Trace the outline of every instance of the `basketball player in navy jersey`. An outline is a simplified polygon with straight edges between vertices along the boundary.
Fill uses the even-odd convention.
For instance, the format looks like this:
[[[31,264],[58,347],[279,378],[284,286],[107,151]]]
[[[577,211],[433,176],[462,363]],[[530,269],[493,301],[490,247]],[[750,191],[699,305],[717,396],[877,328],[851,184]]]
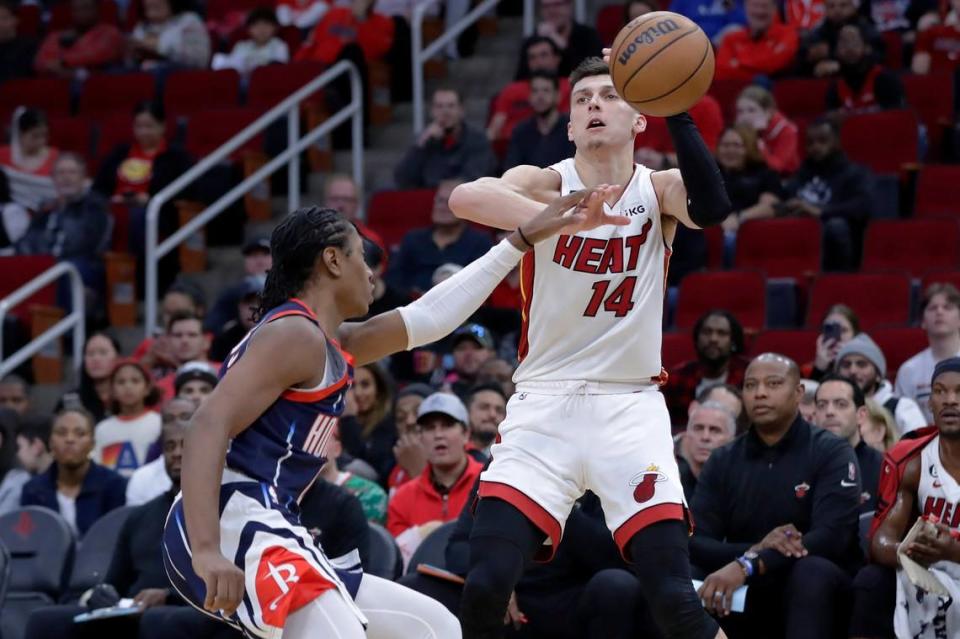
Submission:
[[[172,507],[164,532],[163,551],[166,570],[175,589],[195,607],[256,637],[420,638],[455,639],[461,635],[458,621],[438,603],[394,583],[361,573],[357,556],[328,559],[299,522],[297,503],[322,470],[325,446],[342,411],[354,365],[375,361],[393,352],[430,343],[449,333],[470,315],[516,265],[524,249],[570,225],[621,224],[624,218],[603,213],[605,187],[557,198],[535,217],[475,262],[410,305],[357,324],[342,324],[346,318],[364,316],[372,299],[372,275],[363,258],[362,239],[351,223],[331,209],[309,208],[294,212],[279,225],[270,239],[275,258],[263,291],[259,322],[234,349],[220,371],[220,383],[193,418],[185,443],[181,496]]]
[[[647,121],[617,94],[606,62],[588,57],[571,75],[571,113],[567,134],[576,146],[575,156],[546,168],[515,166],[498,179],[484,178],[456,187],[449,206],[461,218],[502,229],[521,226],[554,197],[603,183],[624,185],[605,200],[603,207],[630,220],[626,225],[578,229],[540,243],[523,257],[520,280],[524,301],[515,394],[509,401],[489,467],[481,475],[475,526],[471,535],[471,565],[463,592],[461,619],[466,639],[496,639],[503,636],[502,619],[515,584],[532,559],[548,559],[561,541],[564,523],[576,499],[589,489],[600,497],[608,527],[626,559],[632,563],[644,595],[663,634],[670,639],[712,639],[724,637],[716,621],[705,612],[691,581],[687,540],[689,520],[673,449],[669,417],[659,386],[664,380],[660,356],[664,291],[671,246],[678,224],[696,229],[721,222],[732,209],[718,167],[688,113],[666,118],[677,153],[679,170],[655,171],[634,162],[634,141]],[[742,564],[745,574],[758,568]]]

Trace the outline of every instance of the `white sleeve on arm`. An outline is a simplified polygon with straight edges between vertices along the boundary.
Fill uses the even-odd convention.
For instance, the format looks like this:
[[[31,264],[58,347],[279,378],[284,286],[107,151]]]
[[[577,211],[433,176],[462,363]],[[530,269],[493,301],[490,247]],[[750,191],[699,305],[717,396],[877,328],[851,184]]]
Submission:
[[[407,350],[440,340],[454,330],[464,321],[486,300],[496,287],[521,259],[523,252],[516,248],[507,240],[503,240],[482,256],[451,277],[432,288],[420,298],[412,303],[398,309],[406,327],[408,339]]]

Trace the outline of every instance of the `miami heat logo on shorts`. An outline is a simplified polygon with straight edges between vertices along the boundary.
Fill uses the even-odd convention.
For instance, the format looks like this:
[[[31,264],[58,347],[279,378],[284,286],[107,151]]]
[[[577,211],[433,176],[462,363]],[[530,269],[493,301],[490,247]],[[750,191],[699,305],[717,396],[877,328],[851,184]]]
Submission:
[[[637,503],[644,503],[650,500],[655,494],[655,485],[660,482],[664,481],[668,478],[658,470],[660,469],[654,464],[650,464],[646,469],[633,477],[630,481],[630,485],[635,487],[633,493],[633,497]]]

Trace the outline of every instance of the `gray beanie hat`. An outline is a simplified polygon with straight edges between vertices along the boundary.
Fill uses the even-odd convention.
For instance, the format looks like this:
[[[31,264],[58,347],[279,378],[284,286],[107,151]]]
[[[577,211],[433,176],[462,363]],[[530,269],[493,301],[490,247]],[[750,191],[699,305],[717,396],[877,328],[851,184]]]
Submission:
[[[877,344],[865,333],[861,333],[849,341],[841,348],[837,355],[836,360],[838,364],[845,356],[852,354],[857,354],[861,355],[873,363],[878,370],[879,378],[885,378],[887,370],[885,357]]]

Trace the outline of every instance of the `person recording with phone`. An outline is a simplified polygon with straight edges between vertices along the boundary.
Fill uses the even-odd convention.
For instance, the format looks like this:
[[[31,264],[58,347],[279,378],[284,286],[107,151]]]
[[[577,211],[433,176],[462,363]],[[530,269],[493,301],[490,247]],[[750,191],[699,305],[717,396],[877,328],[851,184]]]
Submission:
[[[802,367],[803,378],[819,381],[833,370],[837,355],[844,344],[860,333],[859,319],[853,309],[843,304],[836,304],[828,308],[821,322],[821,333],[817,336],[815,357],[813,361],[806,364]]]

